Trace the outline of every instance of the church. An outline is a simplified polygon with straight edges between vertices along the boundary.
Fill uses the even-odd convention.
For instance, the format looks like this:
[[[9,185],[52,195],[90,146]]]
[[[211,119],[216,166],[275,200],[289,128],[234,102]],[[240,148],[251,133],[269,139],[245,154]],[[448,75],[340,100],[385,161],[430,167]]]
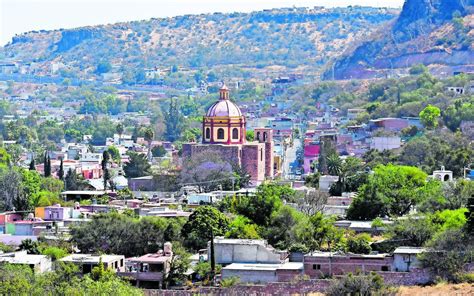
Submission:
[[[271,179],[274,175],[273,140],[273,131],[269,128],[257,128],[254,130],[255,136],[255,141],[251,142],[246,142],[246,119],[237,105],[230,100],[230,95],[229,88],[224,84],[219,90],[219,98],[208,110],[202,121],[202,144],[192,143],[183,144],[183,159],[190,158],[194,154],[211,151],[220,155],[222,159],[239,165],[249,174],[252,185],[257,185],[266,179]]]

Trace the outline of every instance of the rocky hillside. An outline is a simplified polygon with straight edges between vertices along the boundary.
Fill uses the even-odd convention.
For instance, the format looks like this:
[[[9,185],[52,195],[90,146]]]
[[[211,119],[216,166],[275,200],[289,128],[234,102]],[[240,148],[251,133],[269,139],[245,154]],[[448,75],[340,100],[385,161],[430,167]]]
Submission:
[[[442,68],[444,72],[461,71],[474,71],[474,0],[406,0],[401,13],[397,19],[391,22],[389,26],[380,29],[367,40],[359,43],[345,53],[327,68],[323,78],[347,79],[356,78],[383,77],[402,71],[398,70],[408,68],[415,64],[431,65],[435,68]]]
[[[394,19],[398,15],[398,10],[358,7],[328,9],[322,8],[309,9],[303,8],[276,9],[250,13],[188,15],[171,18],[156,19],[66,30],[28,32],[13,38],[12,42],[0,49],[0,60],[21,60],[25,62],[33,61],[46,65],[53,62],[66,64],[78,76],[93,75],[94,71],[99,63],[105,60],[121,70],[162,66],[206,67],[210,68],[221,65],[238,64],[245,66],[260,68],[270,65],[278,65],[289,67],[307,66],[317,70],[330,59],[346,49],[355,40],[365,39],[383,23]]]

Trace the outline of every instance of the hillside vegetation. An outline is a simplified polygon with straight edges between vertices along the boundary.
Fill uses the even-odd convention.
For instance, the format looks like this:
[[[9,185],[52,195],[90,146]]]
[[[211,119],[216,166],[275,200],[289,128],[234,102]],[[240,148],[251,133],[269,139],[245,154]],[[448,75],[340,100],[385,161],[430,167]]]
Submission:
[[[406,69],[415,64],[433,65],[434,71],[443,72],[450,74],[454,71],[472,71],[474,67],[474,2],[455,0],[435,0],[431,1],[407,0],[399,17],[390,23],[388,27],[381,28],[366,40],[359,40],[358,45],[354,46],[334,62],[334,68],[328,67],[324,76],[327,80],[332,78],[339,79],[364,78],[382,77],[400,73],[397,69]]]
[[[367,38],[380,24],[392,20],[399,12],[395,9],[385,9],[362,7],[331,8],[318,8],[313,9],[301,8],[277,9],[248,13],[187,15],[170,18],[155,19],[65,30],[28,32],[14,37],[12,41],[0,50],[0,60],[21,60],[25,62],[37,62],[46,66],[53,62],[67,64],[71,72],[78,76],[95,75],[98,63],[105,61],[125,72],[129,69],[159,66],[212,67],[220,65],[240,64],[247,67],[260,68],[270,65],[279,65],[290,67],[304,66],[311,70],[318,69],[330,59],[345,50],[352,41]]]

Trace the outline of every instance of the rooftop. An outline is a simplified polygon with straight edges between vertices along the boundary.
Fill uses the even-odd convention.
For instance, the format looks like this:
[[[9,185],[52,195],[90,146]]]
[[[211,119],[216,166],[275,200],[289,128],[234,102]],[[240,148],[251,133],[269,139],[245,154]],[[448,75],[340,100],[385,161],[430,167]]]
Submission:
[[[282,270],[302,270],[303,268],[303,263],[299,262],[285,262],[287,263],[279,264],[259,264],[237,263],[233,263],[223,268],[223,270],[241,270],[262,271],[267,271],[271,270],[275,271],[279,269]]]
[[[122,255],[106,255],[84,254],[74,254],[63,258],[59,260],[61,261],[70,262],[80,263],[78,262],[87,263],[95,263],[99,264],[100,258],[102,258],[102,262],[106,263],[109,262],[122,259],[125,257]]]
[[[417,247],[411,247],[403,246],[395,249],[394,254],[419,254],[425,252],[426,250],[425,248]]]

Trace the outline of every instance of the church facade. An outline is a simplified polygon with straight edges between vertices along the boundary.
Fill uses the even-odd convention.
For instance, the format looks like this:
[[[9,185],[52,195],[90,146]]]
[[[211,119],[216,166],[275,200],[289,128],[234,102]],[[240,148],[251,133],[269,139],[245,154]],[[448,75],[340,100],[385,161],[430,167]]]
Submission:
[[[246,141],[246,119],[237,105],[230,100],[230,91],[224,84],[219,91],[219,100],[214,103],[208,110],[202,121],[202,144],[192,143],[183,144],[183,159],[190,158],[196,154],[210,151],[219,154],[222,159],[231,163],[241,166],[250,176],[251,183],[255,185],[260,183],[266,179],[270,179],[274,177],[273,150],[273,131],[269,128],[257,128],[254,130],[255,136],[255,141],[250,142]]]

